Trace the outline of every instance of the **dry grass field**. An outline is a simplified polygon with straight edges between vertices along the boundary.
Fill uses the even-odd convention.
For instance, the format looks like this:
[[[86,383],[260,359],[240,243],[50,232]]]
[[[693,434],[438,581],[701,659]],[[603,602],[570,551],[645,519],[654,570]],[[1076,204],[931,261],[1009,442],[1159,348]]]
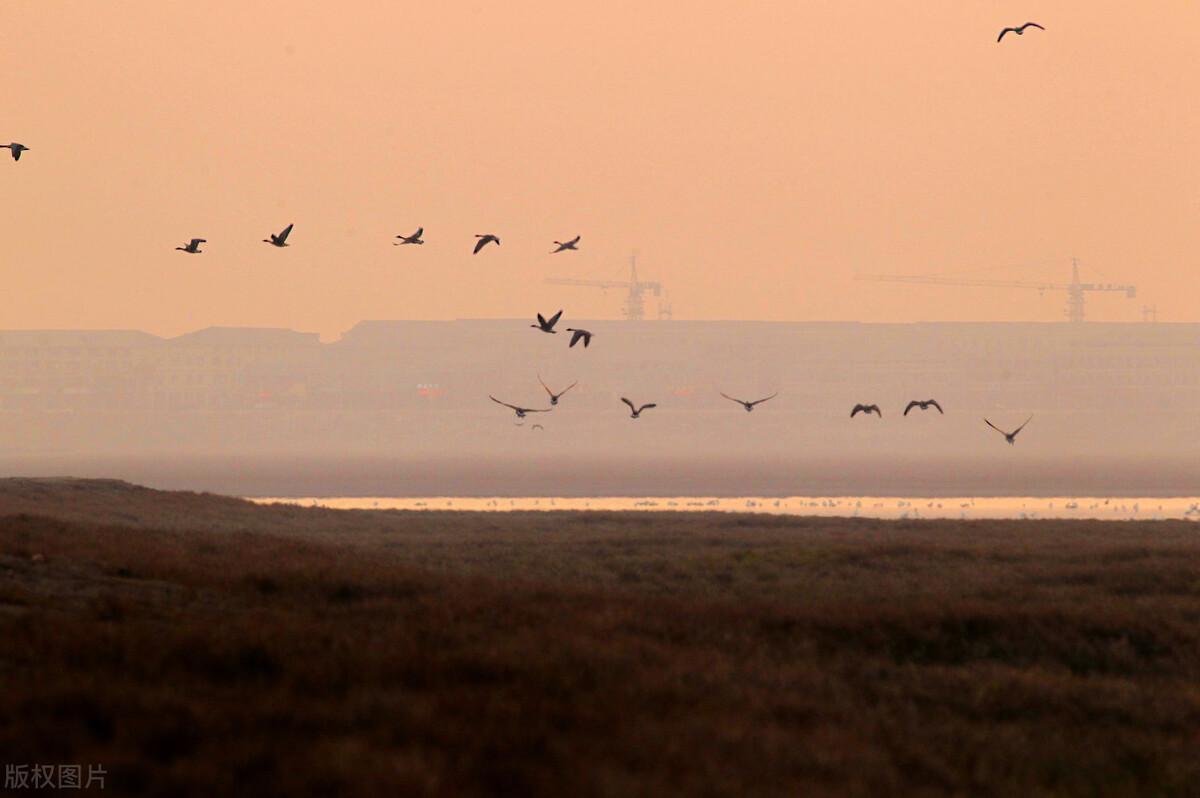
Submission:
[[[1184,522],[891,522],[703,514],[524,513],[506,514],[366,512],[257,505],[216,496],[151,491],[116,482],[0,479],[0,763],[105,763],[108,791],[123,795],[907,795],[1200,795],[1200,528]]]

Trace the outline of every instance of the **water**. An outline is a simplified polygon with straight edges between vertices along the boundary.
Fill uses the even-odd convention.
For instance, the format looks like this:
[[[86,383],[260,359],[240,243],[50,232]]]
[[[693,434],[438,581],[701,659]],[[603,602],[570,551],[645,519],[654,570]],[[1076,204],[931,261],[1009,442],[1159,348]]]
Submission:
[[[254,498],[259,503],[283,503],[339,509],[380,509],[434,511],[686,511],[747,512],[780,515],[898,519],[1060,519],[1139,520],[1182,519],[1200,521],[1200,498],[1094,497],[962,497],[951,498],[841,497],[732,498],[702,497],[590,497],[570,498],[538,497],[414,497]]]

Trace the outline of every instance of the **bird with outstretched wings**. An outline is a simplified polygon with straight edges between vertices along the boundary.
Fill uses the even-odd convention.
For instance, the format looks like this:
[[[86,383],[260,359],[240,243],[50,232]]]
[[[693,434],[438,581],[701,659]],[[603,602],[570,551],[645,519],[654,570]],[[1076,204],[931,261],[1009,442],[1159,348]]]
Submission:
[[[878,405],[874,404],[867,405],[863,404],[856,404],[852,410],[850,415],[851,419],[861,412],[865,414],[869,414],[873,413],[882,419],[882,413]]]
[[[639,418],[641,414],[644,410],[657,407],[656,403],[647,403],[640,406],[635,406],[633,402],[627,398],[623,397],[620,400],[627,405],[631,412],[631,418],[635,419]]]
[[[501,401],[493,396],[489,395],[489,398],[494,402],[509,408],[513,410],[518,418],[524,418],[527,413],[536,412],[549,412],[549,408],[543,409],[525,408]]]
[[[721,392],[720,393],[721,396],[729,400],[742,405],[747,412],[751,412],[756,405],[763,403],[777,396],[778,392],[774,393],[769,396],[757,400],[749,401],[738,399]]]
[[[913,400],[909,402],[904,411],[903,415],[907,416],[914,407],[922,410],[926,410],[931,406],[937,409],[940,414],[945,414],[939,403],[933,399],[927,400]]]
[[[1016,436],[1023,430],[1028,423],[1032,420],[1033,416],[1031,415],[1016,429],[1010,433],[1003,430],[995,425],[986,418],[984,418],[986,424],[1004,436],[1006,440],[1010,445],[1014,445]]]

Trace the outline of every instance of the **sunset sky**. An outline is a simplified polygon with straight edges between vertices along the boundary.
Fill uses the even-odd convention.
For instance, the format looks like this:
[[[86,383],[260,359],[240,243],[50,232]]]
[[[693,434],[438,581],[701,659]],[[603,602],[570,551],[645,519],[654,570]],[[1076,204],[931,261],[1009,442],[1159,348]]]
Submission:
[[[1139,298],[1090,296],[1091,319],[1133,321],[1151,304],[1163,321],[1200,321],[1194,290],[1199,249],[1200,5],[1182,0],[1135,4],[1098,0],[1017,4],[996,1],[642,2],[203,2],[43,0],[8,6],[1,37],[0,142],[19,141],[32,148],[17,164],[0,151],[0,263],[8,289],[2,328],[139,328],[168,335],[210,325],[289,326],[333,338],[362,318],[524,317],[565,306],[568,317],[615,318],[621,293],[545,285],[546,276],[623,279],[630,251],[638,250],[644,276],[664,281],[678,319],[1058,320],[1064,297],[1056,292],[894,286],[853,281],[859,271],[1065,281],[1075,255],[1089,280],[1136,283]],[[995,42],[999,29],[1031,19],[1048,29]],[[472,258],[473,234],[498,233],[503,245]],[[425,226],[424,247],[392,247],[392,236]],[[287,250],[260,243],[291,221],[297,226]],[[550,256],[551,241],[579,233],[582,251]],[[173,251],[193,236],[210,240],[200,257]]]

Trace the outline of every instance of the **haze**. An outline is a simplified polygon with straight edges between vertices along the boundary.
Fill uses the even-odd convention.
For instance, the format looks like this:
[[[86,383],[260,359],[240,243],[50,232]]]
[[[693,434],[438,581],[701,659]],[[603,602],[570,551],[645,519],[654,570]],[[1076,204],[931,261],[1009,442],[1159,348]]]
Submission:
[[[645,275],[665,282],[678,319],[1058,320],[1063,306],[1059,293],[855,284],[855,271],[971,274],[1064,281],[1075,255],[1089,278],[1138,284],[1137,303],[1113,295],[1090,298],[1091,318],[1115,321],[1139,319],[1143,301],[1174,322],[1198,319],[1189,295],[1200,228],[1196,224],[1199,9],[1194,3],[1057,2],[1017,6],[1001,2],[609,3],[173,3],[133,0],[120,5],[47,1],[15,7],[5,20],[0,138],[32,147],[21,163],[0,162],[0,253],[8,288],[7,328],[134,328],[168,336],[214,324],[291,327],[335,338],[363,318],[521,317],[566,305],[575,317],[614,318],[619,295],[543,284],[545,276],[623,278],[629,251],[638,249]],[[1000,26],[1039,20],[1048,30],[995,44]],[[293,247],[276,252],[259,241],[293,221]],[[473,233],[499,233],[503,246],[471,259]],[[425,247],[393,249],[390,237],[422,225]],[[549,257],[550,240],[583,234],[582,251]],[[172,251],[193,235],[210,239],[203,257]]]

